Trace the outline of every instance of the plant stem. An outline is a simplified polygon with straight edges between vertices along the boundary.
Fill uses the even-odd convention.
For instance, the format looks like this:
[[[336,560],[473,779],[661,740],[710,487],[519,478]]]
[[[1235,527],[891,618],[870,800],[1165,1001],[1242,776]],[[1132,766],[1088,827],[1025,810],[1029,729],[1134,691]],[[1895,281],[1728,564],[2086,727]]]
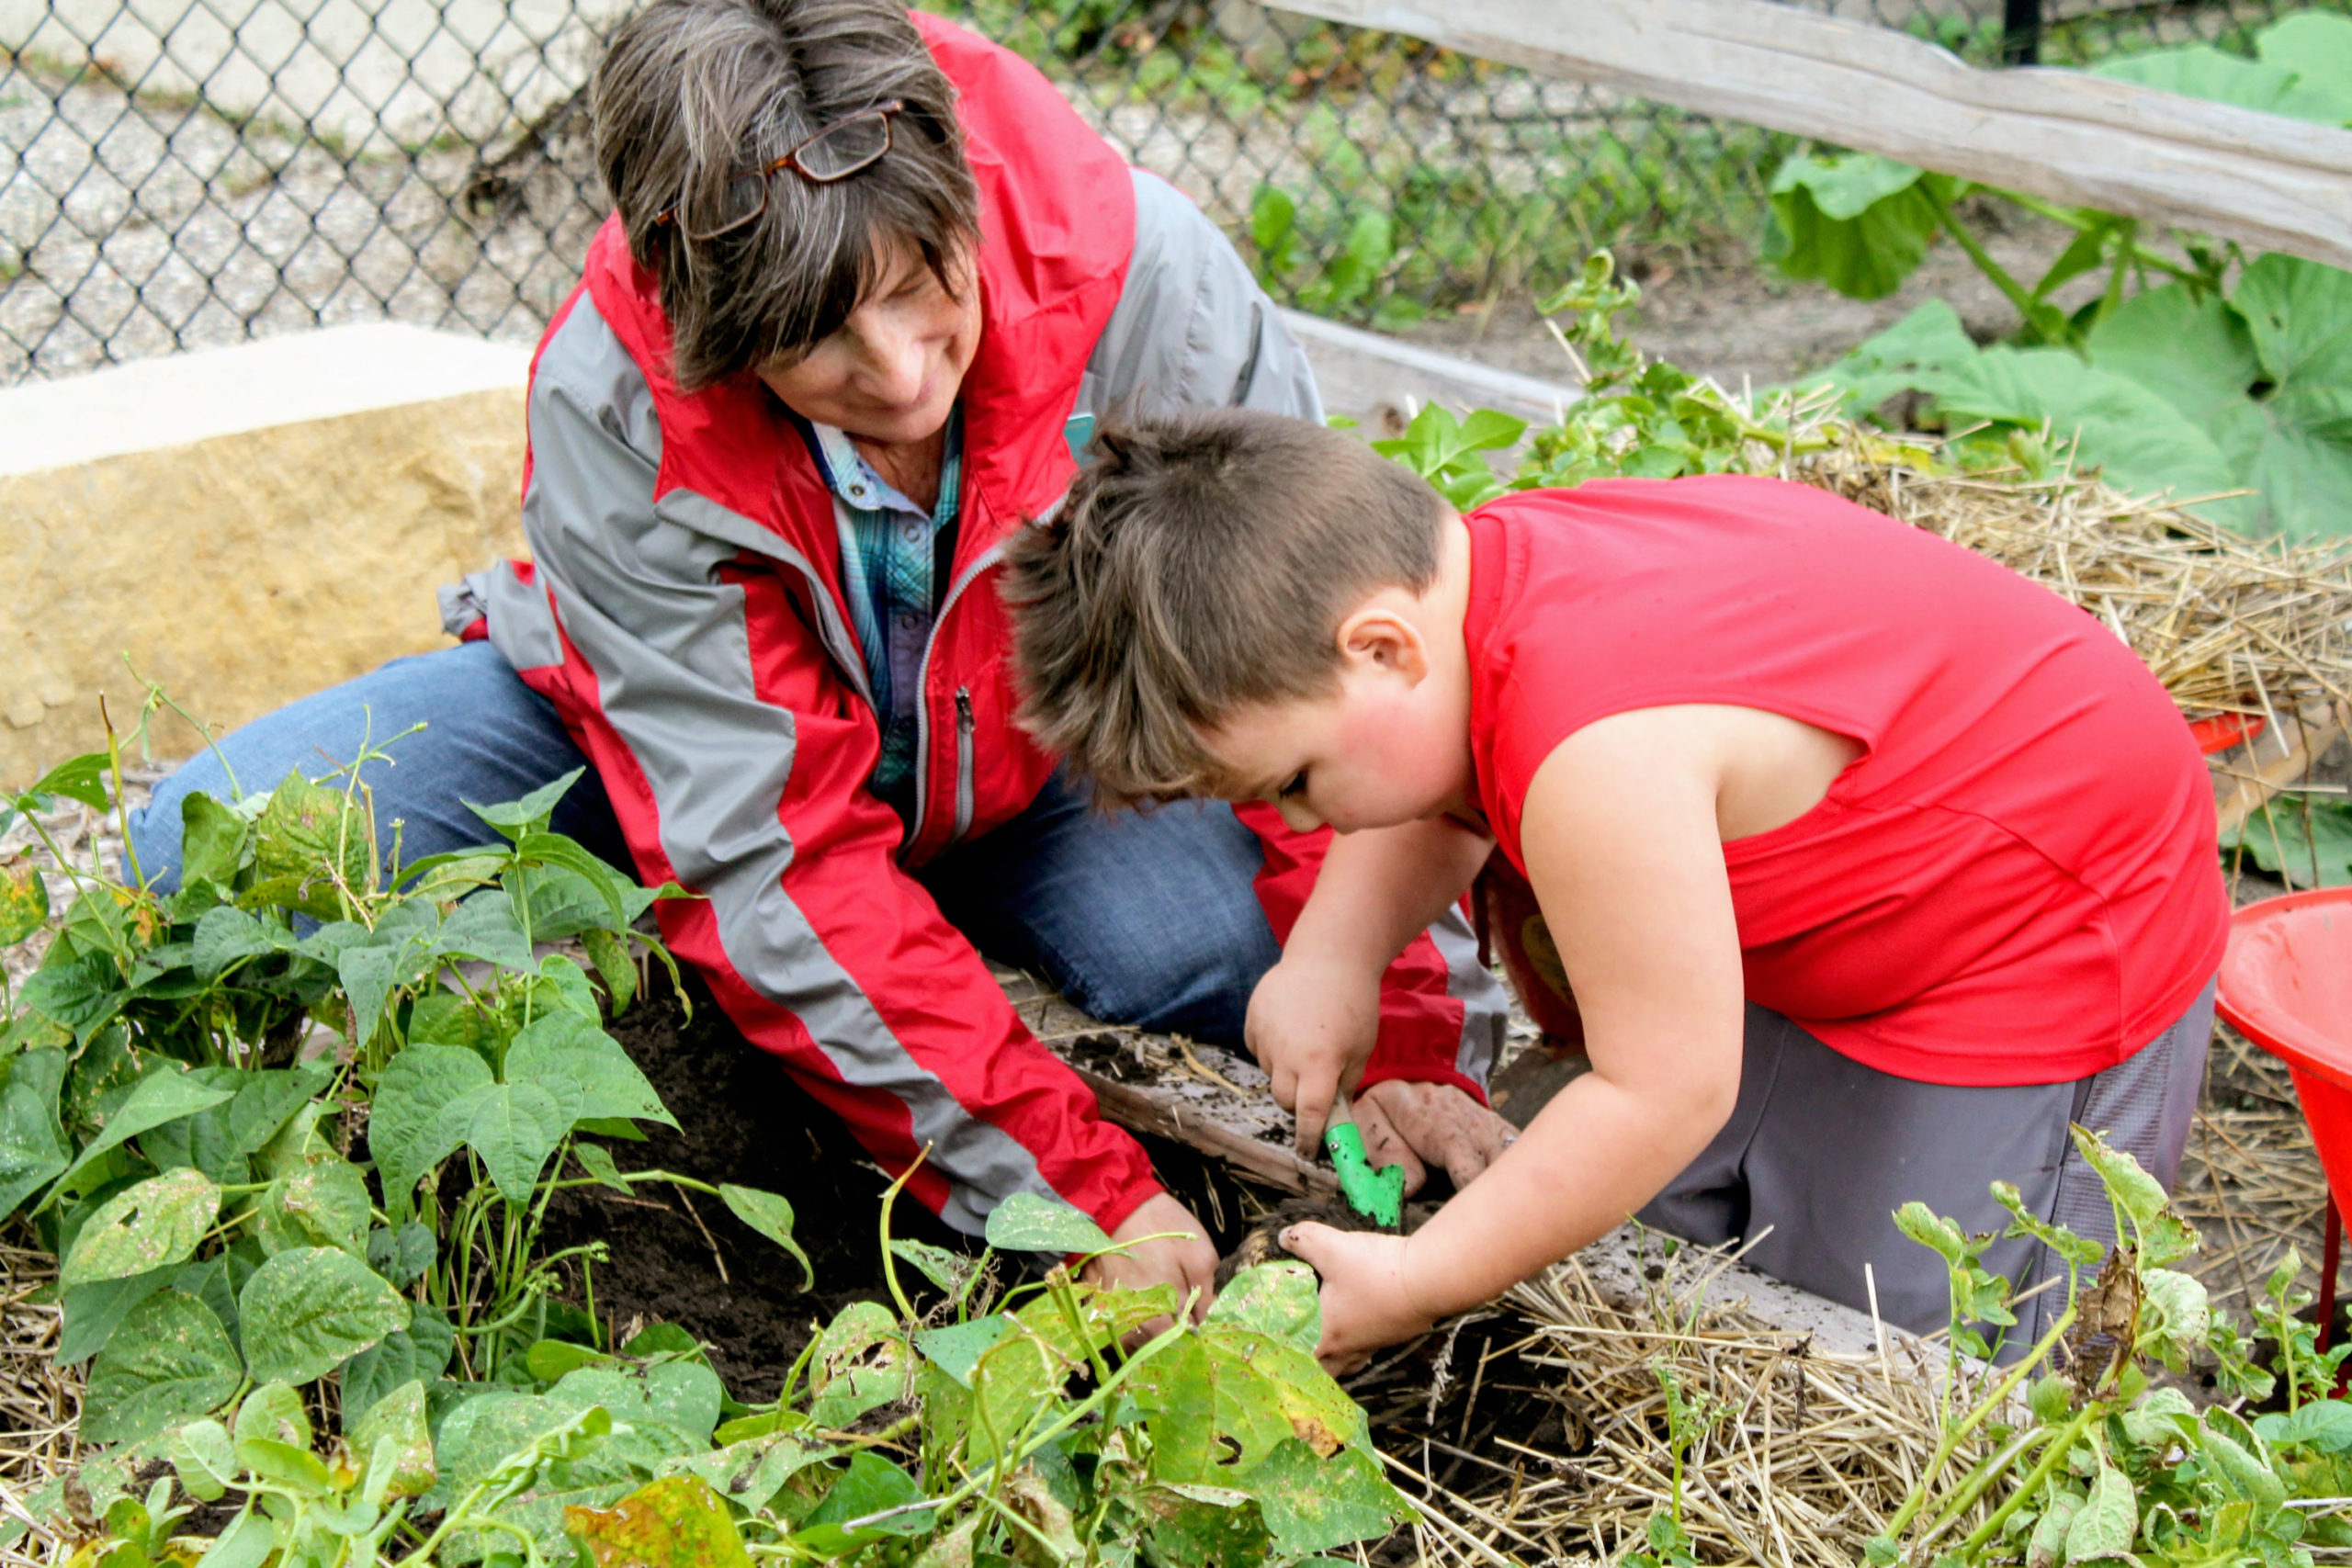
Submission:
[[[2040,1487],[2063,1461],[2084,1431],[2108,1413],[2102,1404],[2094,1400],[2064,1428],[2013,1494],[1964,1540],[1959,1552],[1963,1559],[1972,1557]]]
[[[1922,1472],[1921,1478],[1884,1531],[1890,1538],[1898,1535],[1924,1507],[1929,1488],[1960,1444],[1998,1408],[2020,1382],[2047,1356],[2075,1322],[2075,1309],[2071,1303],[2032,1349],[1956,1425],[1944,1434]]]
[[[2030,322],[2038,306],[2027,289],[1993,258],[1971,230],[1959,220],[1951,201],[1937,187],[1932,179],[1923,178],[1917,187],[1924,193],[1956,243]]]

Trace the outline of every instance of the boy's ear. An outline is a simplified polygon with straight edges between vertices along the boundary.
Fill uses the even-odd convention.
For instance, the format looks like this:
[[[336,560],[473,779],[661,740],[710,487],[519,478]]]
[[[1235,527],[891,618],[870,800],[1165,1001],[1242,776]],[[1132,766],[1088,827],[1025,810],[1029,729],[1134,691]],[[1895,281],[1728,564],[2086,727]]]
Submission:
[[[1416,683],[1430,671],[1430,649],[1420,629],[1412,618],[1374,599],[1344,618],[1337,635],[1343,663],[1374,665]]]

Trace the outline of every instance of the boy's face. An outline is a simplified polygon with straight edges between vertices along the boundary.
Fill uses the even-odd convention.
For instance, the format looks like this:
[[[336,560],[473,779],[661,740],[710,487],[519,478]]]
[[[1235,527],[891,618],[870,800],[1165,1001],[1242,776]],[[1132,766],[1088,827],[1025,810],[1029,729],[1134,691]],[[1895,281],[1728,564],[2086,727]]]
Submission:
[[[1404,627],[1383,624],[1362,628],[1344,654],[1338,691],[1331,695],[1251,705],[1201,736],[1227,781],[1217,793],[1233,800],[1262,799],[1276,806],[1293,830],[1309,831],[1327,825],[1340,832],[1390,826],[1464,810],[1470,784],[1466,682],[1452,682],[1431,665],[1427,646]]]

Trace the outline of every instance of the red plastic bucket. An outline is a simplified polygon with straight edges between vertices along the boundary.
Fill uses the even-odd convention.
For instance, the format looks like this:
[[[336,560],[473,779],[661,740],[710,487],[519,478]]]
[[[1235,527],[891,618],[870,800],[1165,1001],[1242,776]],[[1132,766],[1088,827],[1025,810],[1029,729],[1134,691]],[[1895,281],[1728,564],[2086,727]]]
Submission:
[[[2217,1010],[2250,1040],[2288,1063],[2338,1209],[2352,1196],[2352,887],[2334,887],[2293,894],[2256,903],[2236,911],[2218,985]]]

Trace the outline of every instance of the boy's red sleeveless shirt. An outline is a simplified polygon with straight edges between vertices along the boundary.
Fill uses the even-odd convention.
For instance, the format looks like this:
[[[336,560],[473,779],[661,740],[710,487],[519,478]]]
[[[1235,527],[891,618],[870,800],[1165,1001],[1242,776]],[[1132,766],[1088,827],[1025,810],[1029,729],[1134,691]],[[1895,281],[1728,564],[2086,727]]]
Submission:
[[[2228,926],[2209,777],[2186,726],[2160,683],[2107,626],[2043,588],[1959,547],[1809,487],[1754,477],[1607,481],[1510,496],[1465,514],[1474,549],[1466,637],[1473,675],[1471,736],[1482,807],[1521,874],[1520,811],[1536,770],[1567,735],[1614,712],[1679,704],[1725,704],[1772,711],[1856,739],[1867,749],[1814,810],[1781,829],[1724,844],[1750,999],[1784,1014],[1840,1053],[1898,1077],[1949,1085],[2015,1085],[2078,1079],[2121,1062],[2184,1012],[2219,966]],[[1635,805],[1623,830],[1642,831]]]

